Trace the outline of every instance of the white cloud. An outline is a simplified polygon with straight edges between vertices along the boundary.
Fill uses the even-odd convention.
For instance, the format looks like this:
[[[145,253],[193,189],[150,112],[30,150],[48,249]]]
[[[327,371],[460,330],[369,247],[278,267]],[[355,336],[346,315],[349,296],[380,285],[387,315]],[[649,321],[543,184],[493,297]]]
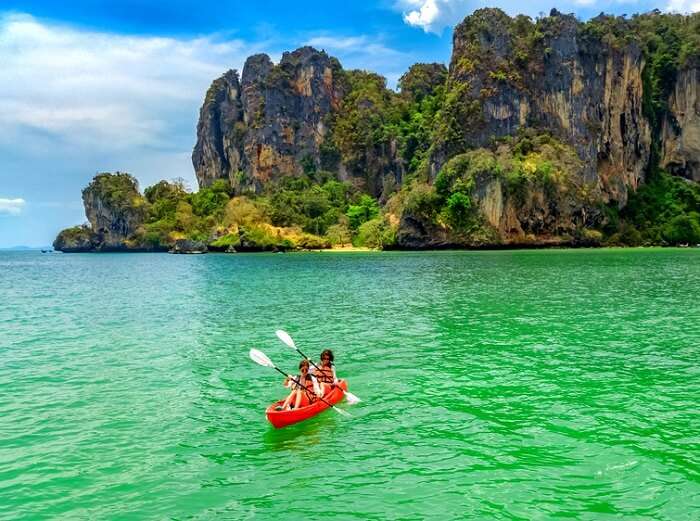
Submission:
[[[186,39],[126,35],[82,29],[38,19],[26,14],[0,14],[0,60],[3,80],[0,85],[0,150],[11,150],[17,155],[37,161],[65,161],[66,156],[95,163],[95,170],[101,168],[93,158],[122,158],[126,161],[148,163],[147,155],[169,154],[187,158],[176,174],[192,170],[188,157],[193,147],[199,108],[211,81],[230,68],[241,69],[247,56],[260,52],[270,52],[271,41],[248,42],[238,39],[222,39],[215,35]],[[325,48],[340,58],[344,66],[383,70],[391,78],[399,75],[387,63],[397,63],[398,52],[382,44],[381,37],[357,36],[333,37],[325,33],[319,33],[308,39],[307,44]],[[144,172],[131,172],[140,177]]]
[[[404,14],[404,21],[410,25],[421,27],[426,31],[436,29],[436,23],[440,15],[440,11],[437,4],[436,0],[427,0],[423,2],[409,2],[417,8]]]
[[[477,7],[478,2],[466,0],[399,0],[397,5],[403,12],[403,18],[405,23],[412,26],[421,28],[426,32],[430,32],[440,34],[446,27],[454,25]]]
[[[667,6],[666,10],[671,12],[684,13],[692,13],[700,11],[700,0],[670,0]]]
[[[109,151],[125,150],[135,146],[163,148],[181,147],[185,144],[172,142],[184,133],[193,134],[197,110],[211,81],[230,67],[240,67],[247,55],[260,49],[239,40],[218,41],[215,36],[179,40],[173,38],[130,36],[83,30],[38,20],[30,16],[13,14],[0,17],[0,60],[3,64],[3,80],[0,84],[0,144],[21,144],[22,137],[31,132],[54,138],[66,145]],[[187,118],[187,131],[183,115]]]
[[[6,214],[7,215],[19,215],[22,211],[26,203],[24,199],[20,198],[8,199],[10,198],[0,198],[0,215]]]

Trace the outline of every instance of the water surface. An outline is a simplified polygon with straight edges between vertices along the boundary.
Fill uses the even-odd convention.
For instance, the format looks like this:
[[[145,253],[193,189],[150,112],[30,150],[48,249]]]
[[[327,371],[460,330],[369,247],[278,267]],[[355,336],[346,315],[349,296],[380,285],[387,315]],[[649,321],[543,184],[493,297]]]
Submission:
[[[0,252],[0,519],[324,519],[446,519],[461,518],[526,519],[554,517],[598,518],[610,514],[667,519],[700,519],[700,249],[405,253],[332,253],[175,256],[164,254],[50,255]],[[288,329],[302,349],[317,356],[325,346],[335,350],[338,370],[364,402],[349,409],[355,418],[348,420],[329,411],[297,426],[275,432],[264,419],[264,406],[285,394],[278,374],[249,362],[247,349],[257,346],[285,369],[295,368],[299,358],[273,336],[276,328]]]

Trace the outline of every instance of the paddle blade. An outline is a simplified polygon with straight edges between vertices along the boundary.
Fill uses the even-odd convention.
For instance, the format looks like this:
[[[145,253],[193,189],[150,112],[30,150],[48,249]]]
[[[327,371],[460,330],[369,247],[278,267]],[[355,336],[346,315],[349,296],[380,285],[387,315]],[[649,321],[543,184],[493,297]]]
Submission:
[[[347,400],[350,405],[353,405],[358,403],[361,402],[361,399],[352,393],[345,391],[344,393]]]
[[[286,332],[282,330],[277,330],[276,333],[277,337],[285,344],[291,348],[296,350],[297,349],[295,344],[293,340],[290,335]]]
[[[333,410],[342,415],[349,418],[353,416],[348,412],[344,410],[337,407],[333,407]]]
[[[272,361],[262,352],[258,350],[253,348],[254,349],[250,349],[249,355],[252,360],[258,364],[267,367],[273,368],[275,367]]]

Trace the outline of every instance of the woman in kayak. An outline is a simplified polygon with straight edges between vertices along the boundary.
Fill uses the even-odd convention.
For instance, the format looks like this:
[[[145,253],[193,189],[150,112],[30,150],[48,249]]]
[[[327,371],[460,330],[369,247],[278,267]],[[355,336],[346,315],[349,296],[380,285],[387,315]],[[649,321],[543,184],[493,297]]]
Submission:
[[[309,404],[315,401],[317,396],[321,396],[321,389],[315,377],[309,373],[309,362],[303,359],[299,364],[300,374],[295,377],[294,380],[289,377],[285,377],[284,386],[293,389],[282,405],[281,409],[292,409],[292,405],[296,409]]]
[[[319,365],[315,368],[314,375],[320,384],[321,389],[324,395],[330,391],[331,389],[338,381],[333,363],[334,359],[333,353],[330,349],[326,349],[321,353]]]

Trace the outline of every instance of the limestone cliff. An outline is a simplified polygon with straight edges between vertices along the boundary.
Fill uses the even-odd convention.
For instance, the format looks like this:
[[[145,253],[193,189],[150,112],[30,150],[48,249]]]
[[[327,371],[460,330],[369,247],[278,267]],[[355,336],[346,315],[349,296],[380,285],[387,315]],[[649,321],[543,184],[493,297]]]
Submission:
[[[243,114],[240,97],[240,86],[237,71],[229,70],[224,75],[213,82],[206,95],[204,103],[201,109],[197,130],[198,139],[192,157],[193,163],[197,177],[200,186],[209,186],[217,179],[227,179],[232,183],[236,181],[236,175],[240,167],[242,146],[240,142],[244,131]]]
[[[642,113],[644,59],[638,45],[632,41],[621,46],[609,44],[589,32],[572,16],[555,12],[535,23],[525,17],[511,18],[498,9],[480,9],[454,29],[454,47],[448,76],[439,64],[418,64],[402,78],[402,94],[415,101],[446,82],[447,96],[436,123],[430,166],[431,179],[450,157],[472,148],[488,146],[497,138],[513,135],[526,128],[537,128],[550,133],[575,149],[583,163],[583,179],[603,202],[613,201],[624,206],[629,190],[637,187],[649,162],[650,125]],[[341,151],[330,149],[338,155],[335,164],[324,164],[323,148],[334,120],[367,134],[378,130],[363,124],[383,112],[375,97],[346,95],[352,90],[337,60],[308,47],[284,55],[277,66],[264,54],[247,59],[240,84],[235,71],[230,71],[213,83],[202,107],[193,159],[200,186],[209,186],[214,179],[226,178],[237,191],[260,191],[265,184],[287,175],[299,175],[305,168],[331,170],[341,179],[363,178],[363,188],[377,196],[383,193],[386,183],[401,185],[406,168],[398,150],[401,139],[389,136],[382,144],[357,142]],[[354,121],[344,115],[355,109]],[[335,144],[344,144],[336,131]]]
[[[396,217],[400,247],[466,245],[482,241],[502,243],[567,240],[606,224],[604,206],[620,210],[657,165],[676,175],[700,181],[700,123],[698,93],[700,41],[697,36],[700,16],[665,15],[657,11],[629,18],[603,15],[584,23],[554,10],[546,18],[510,17],[498,9],[478,9],[455,28],[449,70],[439,64],[416,64],[399,80],[399,93],[386,88],[384,78],[366,71],[344,71],[337,60],[308,46],[287,54],[275,65],[266,54],[253,56],[246,62],[241,78],[232,70],[213,83],[202,106],[193,161],[200,186],[209,186],[215,179],[227,179],[235,192],[261,192],[286,176],[330,175],[378,198],[383,205],[398,191],[418,181],[432,184],[451,159],[477,149],[495,155],[502,164],[487,173],[463,175],[471,191],[454,195],[453,206],[463,196],[469,196],[489,234],[468,236],[455,230],[433,214],[429,220],[406,209]],[[539,153],[516,148],[524,136],[550,136],[555,144]],[[444,197],[434,204],[448,204]],[[551,156],[552,149],[564,156]]]
[[[594,226],[602,215],[596,205],[599,199],[585,179],[585,167],[573,147],[564,144],[547,134],[539,134],[530,129],[516,139],[505,141],[493,148],[478,148],[452,157],[443,167],[434,182],[436,201],[443,201],[441,213],[426,212],[425,208],[435,208],[435,204],[412,204],[410,200],[425,200],[425,197],[410,195],[408,204],[404,204],[397,241],[400,247],[414,248],[421,244],[425,247],[470,247],[584,244],[591,241],[585,230]]]
[[[135,233],[142,224],[145,216],[145,201],[139,192],[136,180],[128,174],[122,173],[97,175],[89,185],[83,190],[82,195],[86,216],[94,232],[102,236],[102,243],[108,247],[118,246]]]
[[[694,63],[688,65],[679,72],[674,89],[669,100],[669,112],[663,123],[662,136],[662,155],[661,166],[672,173],[700,182],[700,59]]]
[[[449,80],[451,111],[461,114],[435,148],[431,170],[433,177],[450,156],[475,146],[487,146],[495,138],[512,135],[527,127],[544,129],[575,149],[584,164],[583,179],[598,191],[602,200],[625,203],[628,189],[634,189],[641,180],[649,158],[650,128],[642,113],[642,73],[644,62],[640,48],[633,42],[618,48],[586,33],[582,25],[571,15],[563,15],[554,11],[535,26],[522,16],[514,20],[498,9],[481,9],[455,28]]]
[[[523,168],[507,164],[472,177],[472,198],[479,209],[484,226],[493,232],[489,237],[449,235],[447,240],[456,245],[473,245],[483,240],[497,244],[520,244],[569,242],[587,242],[580,235],[583,228],[602,224],[600,205],[608,203],[624,206],[630,190],[635,190],[644,177],[650,158],[651,128],[643,113],[643,79],[644,59],[639,45],[632,40],[620,45],[601,38],[571,16],[552,11],[550,16],[534,22],[525,17],[511,18],[498,9],[480,9],[455,28],[445,104],[437,124],[429,171],[430,179],[434,179],[450,159],[463,152],[477,148],[492,149],[497,156],[514,150],[498,141],[520,136],[525,132],[547,133],[558,141],[555,154],[548,153],[548,164],[567,157],[566,164],[556,168],[545,184],[536,180]],[[520,196],[513,198],[513,190],[498,172],[518,170]],[[533,165],[541,154],[520,154],[523,161]],[[413,240],[405,233],[399,235],[399,243],[410,244]]]
[[[107,173],[98,174],[82,192],[82,197],[86,215],[89,225],[67,229],[60,232],[54,244],[54,248],[65,252],[151,250],[133,239],[143,225],[146,214],[146,202],[138,189],[138,183],[130,174],[116,172],[115,174]]]
[[[700,243],[700,185],[700,177],[700,13],[687,16],[655,12],[629,17],[599,16],[584,23],[554,10],[546,17],[509,16],[499,9],[478,9],[455,28],[449,69],[442,64],[416,63],[399,79],[397,91],[387,87],[385,78],[369,71],[343,69],[337,59],[308,46],[284,54],[276,65],[265,53],[249,57],[240,75],[231,69],[211,84],[201,109],[192,159],[200,190],[190,194],[179,183],[160,182],[140,196],[134,179],[125,174],[98,175],[82,195],[90,225],[63,230],[56,241],[68,251],[160,250],[194,241],[215,249],[284,249],[348,243],[413,248],[572,244],[691,244]]]
[[[237,72],[231,70],[212,84],[200,113],[197,142],[193,154],[193,162],[200,186],[209,186],[215,179],[226,178],[237,191],[259,191],[264,184],[284,176],[300,174],[305,167],[320,168],[321,147],[327,132],[327,118],[342,98],[343,86],[340,76],[341,68],[337,60],[310,47],[304,47],[285,54],[276,66],[265,53],[247,58],[239,83]]]
[[[95,251],[95,249],[99,244],[97,236],[88,225],[84,225],[68,228],[60,231],[53,243],[53,247],[56,251],[60,251],[66,253],[75,253]]]

